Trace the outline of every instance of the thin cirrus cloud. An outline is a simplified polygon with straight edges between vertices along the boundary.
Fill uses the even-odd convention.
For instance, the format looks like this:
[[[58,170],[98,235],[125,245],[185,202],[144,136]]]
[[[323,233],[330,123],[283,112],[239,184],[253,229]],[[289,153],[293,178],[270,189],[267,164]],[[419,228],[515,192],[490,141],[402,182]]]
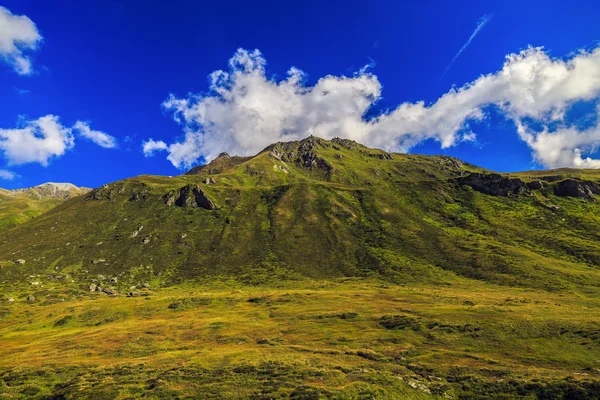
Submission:
[[[469,127],[469,121],[482,121],[491,106],[515,124],[515,132],[530,148],[534,161],[546,167],[575,167],[600,168],[600,160],[592,157],[600,143],[600,127],[597,122],[585,128],[568,118],[568,112],[575,103],[598,100],[600,96],[600,46],[590,51],[582,50],[565,59],[553,58],[542,48],[530,47],[518,53],[507,55],[504,63],[497,72],[484,75],[458,88],[453,88],[429,105],[422,101],[411,103],[407,102],[372,119],[366,120],[364,114],[381,96],[382,87],[377,77],[363,68],[353,76],[325,76],[313,86],[304,84],[304,73],[296,68],[290,68],[287,78],[278,81],[266,76],[266,61],[260,51],[239,49],[229,61],[229,71],[217,70],[210,75],[211,84],[209,94],[192,94],[182,98],[171,95],[162,105],[184,129],[184,139],[169,144],[150,140],[144,143],[144,153],[149,156],[163,150],[173,165],[179,168],[188,168],[201,159],[211,160],[223,151],[240,155],[253,155],[273,142],[299,139],[311,135],[327,138],[344,137],[390,151],[405,152],[425,140],[433,139],[445,148],[476,139],[476,134]],[[600,114],[600,108],[595,110],[596,122]]]
[[[492,13],[484,16],[479,19],[477,25],[475,29],[469,38],[455,55],[442,74],[438,80],[438,82],[443,78],[450,69],[454,63],[470,44],[477,35],[490,21],[492,17]]]
[[[41,42],[42,38],[34,22],[26,16],[20,16],[12,14],[7,8],[0,6],[0,59],[12,67],[19,75],[29,75],[33,73],[32,63],[27,53],[36,50]]]
[[[116,147],[116,139],[105,133],[91,130],[88,123],[79,121],[72,127],[67,127],[61,123],[59,117],[52,115],[47,115],[35,120],[26,120],[22,122],[20,127],[11,129],[0,129],[0,150],[8,165],[16,165],[32,163],[38,163],[44,166],[48,166],[51,160],[62,156],[68,151],[74,148],[76,135],[83,137],[103,147]]]

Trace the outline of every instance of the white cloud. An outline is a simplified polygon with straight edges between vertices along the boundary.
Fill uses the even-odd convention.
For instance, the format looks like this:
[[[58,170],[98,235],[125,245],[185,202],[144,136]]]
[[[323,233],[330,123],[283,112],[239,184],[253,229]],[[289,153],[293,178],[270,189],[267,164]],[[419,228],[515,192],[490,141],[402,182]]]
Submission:
[[[13,67],[16,72],[22,75],[27,75],[33,72],[31,61],[25,52],[35,50],[43,38],[38,31],[35,24],[26,16],[20,16],[14,15],[6,8],[0,6],[0,58]]]
[[[65,126],[60,122],[59,117],[52,115],[47,115],[36,120],[22,121],[22,127],[13,129],[0,129],[0,150],[9,165],[14,165],[30,163],[39,163],[46,167],[52,159],[62,156],[75,145],[75,138],[72,130],[77,130],[83,136],[103,147],[107,147],[116,140],[113,137],[102,132],[92,131],[87,123],[77,122],[73,128]]]
[[[201,157],[212,159],[223,151],[240,155],[253,155],[272,142],[300,139],[312,134],[323,138],[344,137],[390,151],[405,151],[428,138],[438,141],[443,149],[464,141],[472,141],[477,138],[469,128],[469,122],[484,119],[486,107],[493,106],[514,122],[520,137],[531,148],[534,160],[548,167],[570,166],[600,168],[600,160],[589,158],[600,143],[600,128],[596,126],[585,130],[579,130],[566,122],[566,113],[575,102],[594,100],[600,98],[600,47],[588,52],[582,51],[565,60],[552,58],[541,48],[529,48],[517,54],[510,54],[499,71],[483,76],[457,89],[453,88],[433,103],[404,103],[370,121],[363,120],[364,113],[381,97],[381,85],[377,77],[363,69],[351,77],[325,76],[313,86],[304,85],[304,72],[292,67],[286,79],[278,81],[267,77],[265,71],[266,62],[259,51],[238,50],[229,62],[229,71],[217,71],[211,74],[211,93],[178,98],[172,95],[162,104],[184,128],[185,138],[169,145],[153,141],[146,155],[152,154],[154,149],[167,150],[169,159],[176,167],[187,168]],[[528,120],[532,120],[545,129],[531,130]]]
[[[5,180],[13,180],[18,176],[15,173],[8,170],[0,169],[0,179]]]
[[[91,130],[87,122],[77,121],[73,128],[75,130],[79,131],[79,135],[89,140],[102,147],[107,148],[115,148],[117,145],[117,140],[112,136],[103,132]]]
[[[145,156],[145,157],[149,157],[153,155],[155,152],[160,151],[165,151],[169,148],[168,147],[166,143],[162,141],[154,141],[153,139],[149,139],[148,141],[143,142],[143,152]]]
[[[51,158],[62,156],[68,150],[74,146],[74,139],[70,128],[63,126],[60,122],[58,117],[53,115],[48,115],[35,120],[26,122],[24,127],[15,129],[0,129],[0,149],[4,154],[9,164],[14,165],[14,164],[37,163],[47,166]]]

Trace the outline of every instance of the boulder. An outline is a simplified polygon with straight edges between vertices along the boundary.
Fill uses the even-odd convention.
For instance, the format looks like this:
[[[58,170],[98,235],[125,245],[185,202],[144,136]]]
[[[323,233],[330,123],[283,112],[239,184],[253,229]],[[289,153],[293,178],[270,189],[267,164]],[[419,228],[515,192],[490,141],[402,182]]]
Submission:
[[[33,302],[35,301],[35,297],[32,295],[28,295],[27,297],[27,301],[29,302]]]
[[[596,201],[594,194],[600,194],[600,186],[596,182],[590,181],[584,181],[576,179],[565,179],[554,185],[554,194],[561,197],[568,197],[583,198],[591,202]]]
[[[528,186],[520,178],[511,178],[494,173],[488,174],[476,173],[472,173],[467,176],[456,179],[456,182],[461,185],[466,185],[482,193],[494,196],[508,196],[514,194],[525,193],[529,192]]]
[[[8,297],[7,301],[11,303],[15,301],[13,297]]]
[[[106,294],[109,295],[113,295],[115,294],[114,291],[108,288],[102,288],[101,291]]]
[[[97,290],[97,285],[93,284],[90,284],[89,289],[90,292],[93,292]]]
[[[15,262],[15,263],[20,264],[25,264],[26,261],[23,259],[17,259]]]

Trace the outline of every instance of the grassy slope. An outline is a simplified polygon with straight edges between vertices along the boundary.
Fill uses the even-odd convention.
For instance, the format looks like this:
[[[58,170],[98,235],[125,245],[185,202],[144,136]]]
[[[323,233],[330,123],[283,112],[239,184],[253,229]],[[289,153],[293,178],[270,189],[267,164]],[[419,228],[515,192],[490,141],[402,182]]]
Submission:
[[[0,232],[7,230],[42,214],[47,211],[64,202],[65,200],[48,198],[34,198],[25,195],[19,196],[9,196],[0,192]]]
[[[600,327],[598,319],[600,264],[598,203],[554,196],[548,189],[529,196],[491,197],[457,185],[451,179],[478,168],[446,158],[397,154],[388,160],[382,151],[322,142],[312,150],[334,169],[305,167],[273,158],[268,151],[215,176],[215,185],[200,185],[220,209],[216,211],[165,206],[162,196],[185,185],[201,183],[205,173],[172,178],[143,176],[108,185],[94,193],[99,199],[75,198],[0,238],[0,280],[4,294],[17,300],[1,309],[0,334],[4,390],[15,395],[26,390],[69,397],[105,391],[106,398],[137,396],[144,390],[157,397],[186,393],[218,398],[319,398],[314,393],[340,398],[414,398],[442,396],[490,398],[494,393],[516,396],[574,392],[592,394],[594,388],[584,382],[598,379]],[[86,292],[91,282],[107,285],[111,276],[119,279],[110,285],[123,292],[146,281],[155,290],[150,298],[108,298]],[[591,180],[600,178],[594,171],[576,171]],[[28,293],[37,297],[33,305],[25,302]],[[26,259],[26,264],[14,264],[16,258]]]

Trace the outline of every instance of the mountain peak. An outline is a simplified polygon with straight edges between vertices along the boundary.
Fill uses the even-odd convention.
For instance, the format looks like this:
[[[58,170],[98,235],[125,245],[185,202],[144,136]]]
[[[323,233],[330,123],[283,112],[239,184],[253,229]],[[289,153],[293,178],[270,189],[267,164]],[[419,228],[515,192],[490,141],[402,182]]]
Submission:
[[[8,191],[9,194],[17,195],[18,194],[23,194],[27,196],[40,198],[69,199],[89,192],[92,189],[84,187],[79,187],[71,183],[65,183],[47,182],[42,184],[27,188],[17,189]]]

